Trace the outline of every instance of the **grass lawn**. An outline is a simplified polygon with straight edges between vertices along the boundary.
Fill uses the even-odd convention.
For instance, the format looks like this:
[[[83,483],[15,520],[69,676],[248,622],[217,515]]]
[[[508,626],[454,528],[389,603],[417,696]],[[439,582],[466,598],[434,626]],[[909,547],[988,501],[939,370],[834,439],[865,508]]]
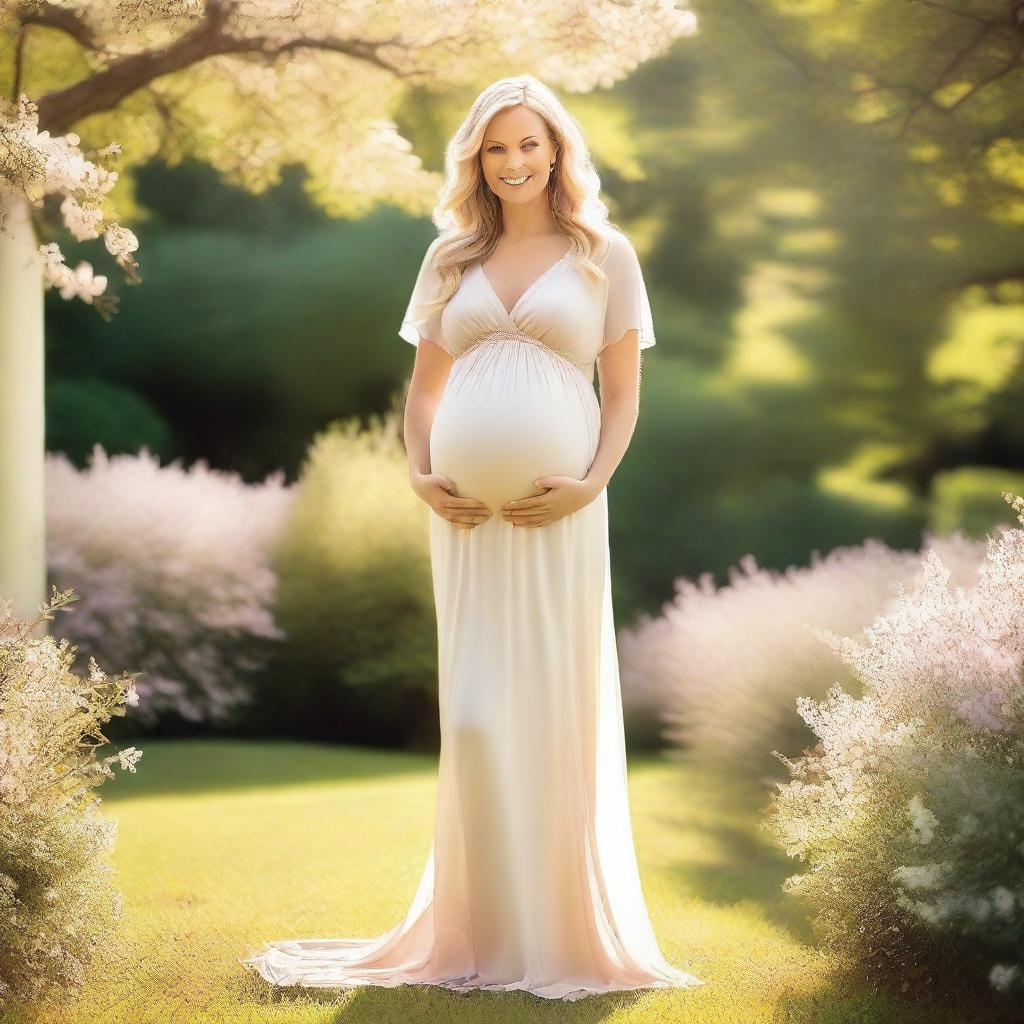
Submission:
[[[650,756],[631,756],[629,774],[634,830],[645,894],[662,948],[669,960],[706,980],[700,989],[615,994],[562,1003],[520,993],[454,993],[439,988],[409,986],[339,990],[274,990],[236,961],[267,940],[306,937],[374,937],[403,918],[425,863],[433,826],[436,762],[435,757],[290,743],[139,741],[145,753],[136,776],[122,774],[102,787],[106,811],[120,823],[115,865],[127,906],[120,941],[109,950],[111,963],[71,1003],[46,1013],[46,1024],[206,1024],[210,1022],[370,1022],[681,1021],[705,1024],[823,1024],[919,1021],[940,1024],[981,1020],[969,1007],[941,1012],[869,990],[814,950],[806,922],[794,900],[779,892],[779,884],[797,865],[772,849],[737,795],[723,791],[698,769]]]

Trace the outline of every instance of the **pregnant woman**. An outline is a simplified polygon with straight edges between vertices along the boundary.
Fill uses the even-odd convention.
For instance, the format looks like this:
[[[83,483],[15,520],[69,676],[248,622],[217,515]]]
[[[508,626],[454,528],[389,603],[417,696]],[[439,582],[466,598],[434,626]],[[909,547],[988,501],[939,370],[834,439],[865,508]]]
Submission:
[[[628,239],[610,225],[580,129],[551,91],[531,75],[497,81],[478,97],[447,149],[445,190],[434,217],[442,232],[426,253],[399,334],[418,349],[404,420],[412,487],[430,508],[430,542],[438,631],[441,748],[434,838],[417,892],[404,920],[379,937],[278,941],[244,962],[276,985],[333,986],[428,984],[456,990],[524,990],[545,998],[571,1000],[609,991],[701,985],[703,981],[666,962],[654,935],[639,878],[628,803],[624,734],[610,584],[606,486],[628,445],[636,420],[640,350],[656,343],[638,257]],[[600,375],[601,403],[593,387],[595,365]]]

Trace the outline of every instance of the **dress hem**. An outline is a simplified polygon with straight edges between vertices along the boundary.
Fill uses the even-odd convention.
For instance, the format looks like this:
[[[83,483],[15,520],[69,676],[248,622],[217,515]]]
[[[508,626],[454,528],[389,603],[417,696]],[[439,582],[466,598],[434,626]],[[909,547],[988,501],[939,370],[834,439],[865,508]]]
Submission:
[[[238,961],[249,970],[262,977],[273,986],[291,988],[346,989],[368,987],[396,988],[405,985],[416,987],[427,986],[442,988],[462,994],[484,991],[519,991],[549,1000],[576,1001],[592,996],[647,990],[689,989],[707,984],[704,980],[679,970],[675,979],[656,979],[631,985],[617,984],[599,987],[574,987],[562,992],[563,985],[532,986],[526,981],[506,983],[483,983],[471,981],[473,976],[458,976],[446,979],[429,980],[421,979],[416,980],[362,977],[321,982],[300,979],[288,980],[288,975],[275,970],[269,959],[275,950],[269,949],[264,952]]]

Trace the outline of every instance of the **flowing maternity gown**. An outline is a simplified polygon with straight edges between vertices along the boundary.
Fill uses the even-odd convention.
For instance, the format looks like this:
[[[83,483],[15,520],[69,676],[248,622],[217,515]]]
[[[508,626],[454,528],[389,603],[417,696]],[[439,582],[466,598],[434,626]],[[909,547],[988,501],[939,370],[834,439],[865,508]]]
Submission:
[[[438,631],[441,748],[434,838],[417,891],[404,920],[379,937],[281,940],[242,962],[274,984],[325,987],[435,985],[458,991],[524,990],[545,998],[571,1000],[608,991],[695,986],[703,981],[669,964],[659,950],[642,893],[632,835],[610,579],[606,489],[585,508],[544,527],[515,527],[498,512],[504,501],[544,492],[532,482],[546,475],[585,476],[598,448],[601,412],[593,381],[598,351],[637,327],[641,349],[655,344],[651,312],[637,255],[625,235],[609,227],[592,259],[606,274],[601,278],[570,252],[541,272],[508,311],[479,263],[466,270],[458,290],[441,311],[426,315],[422,306],[437,288],[428,248],[399,334],[415,346],[423,337],[445,348],[455,359],[430,432],[431,469],[454,480],[458,495],[479,498],[496,514],[468,531],[430,511],[430,542]]]

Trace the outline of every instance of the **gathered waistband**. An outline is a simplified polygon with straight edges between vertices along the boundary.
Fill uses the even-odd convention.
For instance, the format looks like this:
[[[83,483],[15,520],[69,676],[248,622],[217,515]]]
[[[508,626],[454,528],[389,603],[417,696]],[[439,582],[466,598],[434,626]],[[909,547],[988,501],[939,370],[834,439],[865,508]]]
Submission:
[[[541,340],[517,328],[510,327],[497,329],[490,332],[463,352],[456,358],[461,358],[473,351],[481,345],[497,341],[516,341],[529,343],[542,348],[582,371],[586,371],[592,368],[593,361],[578,362],[559,352]]]

